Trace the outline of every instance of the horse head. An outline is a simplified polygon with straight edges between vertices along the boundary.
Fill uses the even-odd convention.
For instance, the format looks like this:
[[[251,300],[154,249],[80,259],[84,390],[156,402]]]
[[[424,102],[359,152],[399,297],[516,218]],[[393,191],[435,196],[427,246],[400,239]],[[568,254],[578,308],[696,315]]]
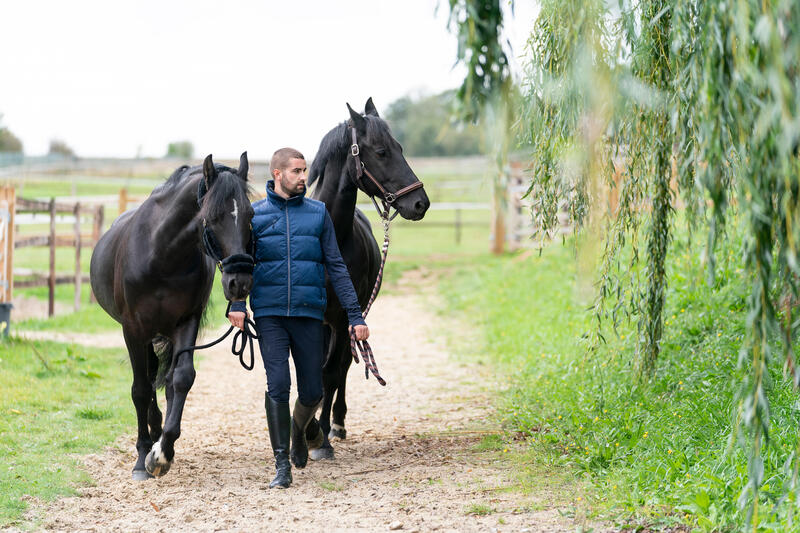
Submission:
[[[199,187],[198,198],[200,205],[199,217],[202,221],[202,240],[205,252],[215,260],[222,273],[222,284],[225,297],[229,300],[240,300],[246,298],[252,286],[252,276],[254,261],[253,241],[251,235],[251,221],[254,213],[249,200],[247,179],[249,166],[246,151],[241,156],[238,170],[214,163],[211,154],[206,157],[203,164],[203,178]]]
[[[385,200],[389,198],[389,204],[396,209],[403,218],[411,220],[421,220],[430,206],[430,202],[420,182],[403,155],[401,146],[393,136],[387,123],[379,116],[370,96],[366,103],[364,115],[360,114],[347,105],[350,115],[348,126],[351,134],[355,132],[349,158],[353,160],[357,172],[359,166],[368,179],[358,179],[357,182],[360,189],[370,196]]]

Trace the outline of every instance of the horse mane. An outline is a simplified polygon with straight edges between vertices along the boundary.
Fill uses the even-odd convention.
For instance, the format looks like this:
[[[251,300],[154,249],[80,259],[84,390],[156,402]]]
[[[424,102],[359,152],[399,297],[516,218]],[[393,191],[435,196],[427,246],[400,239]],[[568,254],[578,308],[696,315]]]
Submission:
[[[309,186],[318,180],[317,188],[322,185],[326,167],[329,162],[333,162],[336,170],[332,175],[338,175],[345,164],[350,151],[352,140],[348,125],[348,120],[332,128],[323,138],[310,168],[307,182]],[[366,120],[367,132],[366,136],[374,142],[381,142],[388,143],[392,138],[390,127],[386,121],[379,117],[371,115],[363,115]],[[363,143],[363,139],[359,139],[359,144]]]
[[[215,164],[217,171],[217,177],[203,198],[202,206],[200,212],[200,216],[211,219],[219,215],[230,207],[225,203],[233,197],[242,208],[250,203],[249,197],[253,191],[247,181],[239,177],[236,170],[223,165]]]
[[[214,163],[217,173],[217,178],[211,188],[205,194],[200,212],[201,217],[212,218],[222,213],[226,208],[226,201],[233,197],[242,205],[249,202],[249,198],[252,194],[252,189],[247,181],[242,179],[238,175],[237,170],[222,164]],[[187,180],[199,174],[202,175],[203,169],[202,165],[191,166],[183,165],[173,172],[161,185],[154,189],[153,193],[168,193],[170,189],[176,188]]]
[[[325,169],[329,161],[335,162],[336,168],[340,169],[344,166],[351,142],[348,135],[347,122],[342,122],[329,131],[323,138],[320,144],[319,148],[310,168],[307,182],[309,186],[319,179],[318,188],[322,184]]]

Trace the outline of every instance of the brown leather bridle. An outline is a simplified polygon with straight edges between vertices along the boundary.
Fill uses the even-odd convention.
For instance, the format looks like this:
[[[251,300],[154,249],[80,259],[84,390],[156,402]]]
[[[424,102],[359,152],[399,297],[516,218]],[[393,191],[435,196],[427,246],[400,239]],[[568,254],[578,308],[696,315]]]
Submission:
[[[397,199],[408,194],[413,191],[423,187],[425,185],[419,180],[393,193],[386,190],[380,183],[366,168],[360,157],[360,150],[357,139],[356,128],[352,125],[348,125],[351,131],[352,141],[350,149],[356,165],[356,181],[360,188],[369,195],[378,213],[381,218],[387,218],[391,221],[396,217],[399,212],[395,206],[395,213],[388,217],[389,210]],[[363,175],[366,175],[378,189],[383,197],[381,201],[383,205],[383,211],[378,205],[374,195],[368,193],[363,181]]]
[[[351,154],[354,159],[356,167],[356,182],[358,187],[369,195],[383,223],[384,235],[384,242],[382,248],[381,261],[373,290],[362,315],[365,319],[377,295],[382,280],[389,247],[389,225],[399,212],[395,207],[395,214],[389,216],[390,209],[397,199],[413,191],[423,187],[423,182],[418,181],[395,192],[388,192],[368,170],[360,159],[360,150],[357,139],[356,129],[352,124],[348,124],[352,134]],[[356,363],[359,363],[359,351],[364,362],[365,377],[368,379],[370,371],[374,375],[380,385],[385,386],[386,382],[381,376],[378,370],[373,351],[367,340],[357,341],[354,329],[351,325],[349,329],[351,345],[351,352]],[[383,210],[379,207],[374,195],[367,192],[363,181],[363,175],[367,176],[378,189],[382,195]]]

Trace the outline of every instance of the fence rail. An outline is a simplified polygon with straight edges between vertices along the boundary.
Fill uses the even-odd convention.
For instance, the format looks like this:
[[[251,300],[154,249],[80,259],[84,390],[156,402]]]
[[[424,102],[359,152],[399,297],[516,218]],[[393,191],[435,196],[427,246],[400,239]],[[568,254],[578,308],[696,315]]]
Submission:
[[[49,217],[49,233],[45,235],[20,236],[11,240],[10,248],[15,249],[30,247],[49,247],[49,268],[48,272],[16,270],[11,274],[22,278],[15,284],[21,288],[28,287],[48,286],[48,316],[53,316],[55,308],[55,286],[59,284],[75,284],[74,309],[79,310],[82,283],[90,281],[88,275],[81,272],[81,253],[83,246],[93,247],[100,238],[104,220],[104,206],[82,205],[79,201],[73,204],[57,203],[53,197],[48,201],[23,198],[17,198],[10,210],[16,214],[29,213],[46,213]],[[56,273],[56,250],[57,246],[75,248],[75,274]],[[69,234],[56,234],[57,214],[71,214],[73,232]],[[92,221],[92,230],[90,234],[82,233],[81,222],[88,215]]]

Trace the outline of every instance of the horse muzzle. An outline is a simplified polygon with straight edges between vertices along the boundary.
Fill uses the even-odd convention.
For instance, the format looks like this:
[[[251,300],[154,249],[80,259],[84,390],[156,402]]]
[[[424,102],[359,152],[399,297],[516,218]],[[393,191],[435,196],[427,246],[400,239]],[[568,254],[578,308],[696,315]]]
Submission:
[[[422,219],[430,206],[430,201],[424,190],[419,189],[408,196],[400,198],[395,202],[395,207],[403,218],[412,221],[417,221]]]
[[[233,273],[223,272],[222,279],[223,291],[226,299],[230,301],[237,300],[243,300],[248,296],[252,286],[253,280],[252,273],[242,272]]]

